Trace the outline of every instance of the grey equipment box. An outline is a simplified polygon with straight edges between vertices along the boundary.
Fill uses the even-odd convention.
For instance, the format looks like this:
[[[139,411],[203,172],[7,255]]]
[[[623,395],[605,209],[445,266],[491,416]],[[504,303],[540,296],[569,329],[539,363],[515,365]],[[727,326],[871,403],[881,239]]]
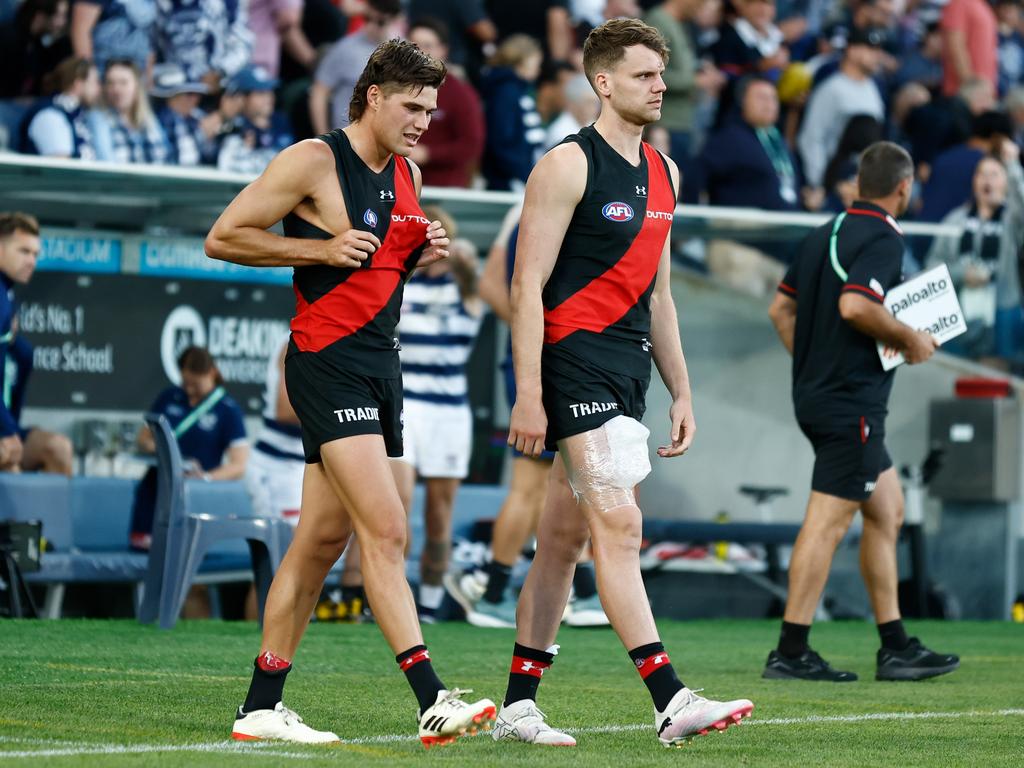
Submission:
[[[935,400],[930,404],[930,445],[945,449],[942,467],[930,484],[931,495],[944,500],[1009,502],[1019,499],[1020,444],[1018,420],[1020,404],[1011,398]]]

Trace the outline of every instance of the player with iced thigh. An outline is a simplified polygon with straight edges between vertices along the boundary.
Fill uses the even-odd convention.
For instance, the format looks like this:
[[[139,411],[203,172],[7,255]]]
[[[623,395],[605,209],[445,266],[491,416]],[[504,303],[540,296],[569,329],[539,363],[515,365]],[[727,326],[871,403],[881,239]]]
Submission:
[[[914,176],[913,162],[904,149],[890,142],[877,142],[862,153],[858,173],[859,201],[808,235],[778,289],[769,314],[784,346],[793,356],[793,402],[798,423],[815,450],[811,497],[790,561],[788,597],[778,647],[769,654],[763,678],[846,682],[858,679],[853,672],[835,670],[807,644],[811,623],[827,579],[832,557],[859,508],[863,516],[860,556],[861,571],[870,597],[882,646],[877,653],[876,679],[915,680],[945,674],[959,667],[958,657],[932,652],[905,632],[899,608],[896,550],[904,505],[899,479],[885,445],[885,417],[895,371],[884,371],[878,357],[877,342],[902,353],[909,364],[925,363],[938,345],[930,333],[914,329],[890,315],[882,303],[886,293],[900,283],[904,244],[897,218],[907,210]]]
[[[235,739],[279,739],[309,743],[338,741],[335,733],[313,730],[281,703],[284,682],[326,576],[354,531],[359,535],[367,594],[379,625],[419,703],[419,735],[425,746],[447,743],[492,721],[496,707],[488,700],[466,703],[459,689],[448,690],[435,673],[420,630],[414,601],[405,576],[406,518],[387,459],[402,454],[402,392],[396,333],[404,281],[411,270],[447,256],[448,239],[439,222],[428,222],[419,206],[420,172],[406,157],[429,125],[445,66],[406,42],[394,40],[380,45],[370,58],[352,95],[349,127],[291,146],[275,158],[265,172],[238,195],[216,222],[205,244],[209,256],[249,266],[293,266],[297,308],[285,364],[287,394],[299,419],[306,462],[301,509],[296,533],[270,588],[264,615],[263,639],[248,694],[232,729]],[[266,231],[282,220],[284,236]]]
[[[512,289],[512,341],[518,397],[511,415],[509,443],[528,455],[538,455],[547,444],[558,449],[537,534],[537,552],[518,601],[517,634],[507,693],[498,717],[494,737],[550,745],[573,745],[573,738],[548,726],[534,701],[541,677],[553,662],[555,639],[579,554],[588,537],[592,539],[599,595],[612,625],[653,697],[656,734],[666,747],[739,721],[754,708],[748,699],[720,702],[704,699],[680,681],[658,636],[638,564],[642,524],[634,488],[650,471],[647,444],[648,430],[641,424],[652,357],[671,396],[669,444],[657,450],[662,459],[683,455],[693,440],[695,429],[689,384],[670,287],[669,235],[680,175],[673,162],[641,140],[642,127],[659,119],[668,49],[659,32],[636,19],[618,19],[604,23],[589,34],[584,47],[584,68],[603,104],[598,120],[550,151],[539,163],[528,180]]]

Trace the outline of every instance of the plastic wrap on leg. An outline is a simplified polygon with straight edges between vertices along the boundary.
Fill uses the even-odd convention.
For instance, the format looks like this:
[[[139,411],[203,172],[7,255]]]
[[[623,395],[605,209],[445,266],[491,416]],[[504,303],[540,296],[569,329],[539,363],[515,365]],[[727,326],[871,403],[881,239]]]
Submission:
[[[596,509],[608,509],[635,504],[634,489],[651,471],[647,445],[649,430],[636,420],[625,416],[617,416],[601,426],[582,435],[562,441],[560,448],[566,466],[568,481],[577,500],[583,500]]]

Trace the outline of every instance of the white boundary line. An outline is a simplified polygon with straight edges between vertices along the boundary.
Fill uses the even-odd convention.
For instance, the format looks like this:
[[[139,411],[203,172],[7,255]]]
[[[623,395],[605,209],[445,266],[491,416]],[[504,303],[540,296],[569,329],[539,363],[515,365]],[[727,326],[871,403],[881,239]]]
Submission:
[[[91,755],[135,754],[183,752],[233,754],[271,757],[279,759],[317,759],[325,755],[317,752],[297,752],[277,751],[278,747],[293,746],[274,742],[248,743],[225,741],[179,745],[135,745],[95,744],[44,739],[0,736],[0,744],[28,744],[51,745],[55,748],[38,750],[0,751],[0,761],[7,759]],[[974,718],[979,717],[1023,717],[1023,708],[1008,708],[988,711],[903,712],[868,713],[851,715],[813,716],[790,718],[748,719],[743,726],[805,725],[823,723],[854,723],[878,721],[895,721]],[[642,731],[652,729],[650,723],[602,726],[564,729],[570,734],[603,734]],[[344,745],[370,745],[418,741],[417,737],[409,734],[389,734],[381,736],[346,739]]]

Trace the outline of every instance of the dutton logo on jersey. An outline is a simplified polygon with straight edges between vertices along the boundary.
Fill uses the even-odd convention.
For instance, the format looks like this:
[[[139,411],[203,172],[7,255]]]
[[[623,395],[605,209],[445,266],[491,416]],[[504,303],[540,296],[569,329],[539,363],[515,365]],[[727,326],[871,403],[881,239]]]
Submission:
[[[625,222],[629,221],[633,218],[634,214],[632,207],[623,202],[610,202],[605,205],[602,210],[602,216],[611,221],[618,222]]]
[[[370,209],[366,209],[363,216],[363,220],[366,225],[372,228],[376,226],[378,222],[378,218],[376,214]]]

